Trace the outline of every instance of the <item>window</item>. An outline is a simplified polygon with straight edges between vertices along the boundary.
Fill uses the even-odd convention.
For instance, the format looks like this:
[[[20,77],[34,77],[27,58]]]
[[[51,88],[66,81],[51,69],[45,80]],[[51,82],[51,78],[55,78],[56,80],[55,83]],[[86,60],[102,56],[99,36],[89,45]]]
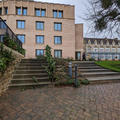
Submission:
[[[35,8],[35,14],[36,16],[40,16],[45,17],[46,15],[46,9],[41,9]]]
[[[117,48],[117,52],[120,53],[120,48]]]
[[[63,11],[59,11],[58,14],[58,18],[63,18]]]
[[[25,21],[21,20],[17,20],[17,28],[20,29],[24,29],[25,27]]]
[[[44,54],[44,50],[42,49],[36,49],[36,56],[43,56]]]
[[[37,35],[36,38],[36,43],[39,44],[43,44],[44,42],[44,36],[42,35]]]
[[[46,16],[46,10],[45,9],[41,9],[41,16],[44,17]]]
[[[107,48],[106,47],[105,52],[109,53],[107,52],[110,52],[110,48]]]
[[[16,13],[17,15],[21,15],[22,14],[21,9],[21,7],[16,7]]]
[[[62,50],[54,50],[54,57],[57,58],[62,58]]]
[[[54,30],[57,31],[62,31],[62,23],[54,23]]]
[[[53,10],[53,17],[56,18],[63,18],[63,11],[61,10]]]
[[[57,18],[57,10],[53,10],[53,17],[56,18]]]
[[[112,48],[112,52],[116,52],[116,48]]]
[[[0,29],[5,29],[6,27],[6,25],[7,24],[3,23],[7,21],[5,19],[4,22],[1,20],[0,21]]]
[[[62,36],[54,36],[54,44],[62,44]]]
[[[22,11],[22,13],[25,17],[27,14],[27,8],[23,8]]]
[[[104,48],[100,48],[99,51],[100,52],[104,52]]]
[[[4,12],[6,16],[8,13],[8,7],[4,7]]]
[[[23,43],[25,43],[25,35],[17,35],[18,39]]]
[[[44,22],[37,21],[36,24],[36,29],[39,30],[44,30]]]
[[[4,35],[0,35],[0,42],[3,42]]]
[[[93,48],[93,52],[98,52],[98,48]]]
[[[35,14],[36,16],[40,16],[40,9],[35,8]]]
[[[2,15],[2,8],[0,8],[0,15]]]

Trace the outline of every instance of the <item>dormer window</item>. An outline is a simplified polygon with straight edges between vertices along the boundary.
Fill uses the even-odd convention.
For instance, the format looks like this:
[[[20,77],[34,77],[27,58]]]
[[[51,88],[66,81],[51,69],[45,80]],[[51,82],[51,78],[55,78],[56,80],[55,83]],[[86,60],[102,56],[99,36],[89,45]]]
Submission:
[[[91,41],[89,39],[88,44],[91,44]]]
[[[107,39],[107,46],[109,46],[109,41]]]
[[[101,39],[101,45],[103,45],[103,41]]]
[[[97,40],[95,40],[95,45],[97,45]]]
[[[115,45],[115,41],[113,41],[112,43],[113,47]]]

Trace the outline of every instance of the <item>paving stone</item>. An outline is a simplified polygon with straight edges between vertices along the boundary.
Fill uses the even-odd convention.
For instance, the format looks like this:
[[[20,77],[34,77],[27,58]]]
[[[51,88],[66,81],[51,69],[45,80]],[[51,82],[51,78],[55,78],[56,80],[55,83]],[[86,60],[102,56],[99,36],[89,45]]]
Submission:
[[[112,84],[93,85],[83,86],[79,88],[76,89],[71,87],[51,88],[46,87],[44,88],[31,89],[23,91],[17,90],[8,90],[5,94],[0,97],[0,120],[120,120],[120,83],[110,83]]]

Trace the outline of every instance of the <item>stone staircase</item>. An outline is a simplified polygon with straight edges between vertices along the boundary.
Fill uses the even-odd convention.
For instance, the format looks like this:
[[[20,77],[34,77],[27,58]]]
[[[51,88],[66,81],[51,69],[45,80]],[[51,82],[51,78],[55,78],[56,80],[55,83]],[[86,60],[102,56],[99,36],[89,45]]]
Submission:
[[[76,64],[78,64],[78,68],[81,73],[81,75],[87,79],[90,83],[107,83],[116,82],[120,82],[120,72],[116,72],[103,68],[102,67],[95,64],[94,62],[90,61],[82,61],[78,63]]]
[[[29,88],[38,87],[51,84],[50,80],[49,80],[47,72],[45,70],[45,66],[48,64],[44,61],[46,60],[30,59],[22,59],[18,66],[17,65],[13,74],[13,79],[12,79],[10,84],[9,87],[10,88]]]

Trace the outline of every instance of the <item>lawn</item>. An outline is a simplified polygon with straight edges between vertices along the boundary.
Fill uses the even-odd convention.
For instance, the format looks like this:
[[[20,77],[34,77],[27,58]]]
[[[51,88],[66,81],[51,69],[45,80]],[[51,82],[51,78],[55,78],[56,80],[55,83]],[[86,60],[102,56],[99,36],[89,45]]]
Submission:
[[[120,72],[120,61],[96,61],[96,64],[108,69],[115,71]]]

